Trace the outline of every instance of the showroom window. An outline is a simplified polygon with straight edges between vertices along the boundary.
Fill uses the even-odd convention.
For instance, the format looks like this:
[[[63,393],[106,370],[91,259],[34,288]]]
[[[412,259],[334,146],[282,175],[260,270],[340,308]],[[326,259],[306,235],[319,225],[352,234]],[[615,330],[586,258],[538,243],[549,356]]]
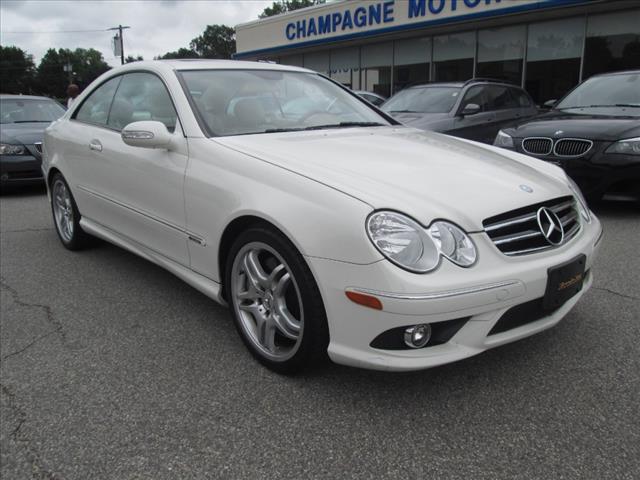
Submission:
[[[414,85],[428,82],[431,61],[432,47],[432,43],[431,38],[413,38],[415,39],[401,40],[394,42],[394,69],[393,92],[394,94],[410,85]]]
[[[453,81],[466,80],[473,77],[474,68],[475,46],[475,32],[465,32],[467,33],[439,36],[434,38],[434,46],[433,57],[436,81]]]
[[[330,59],[329,52],[316,52],[314,53],[309,53],[304,55],[304,67],[329,76],[330,68]]]
[[[525,88],[537,104],[541,105],[550,100],[558,100],[571,89],[579,83],[580,67],[584,37],[584,17],[530,24],[528,30],[528,40]]]
[[[359,47],[353,47],[333,50],[330,55],[331,78],[354,90],[360,90]]]
[[[640,16],[640,10],[631,10],[608,14],[589,16],[587,20],[587,33],[583,74],[583,80],[595,74],[610,71],[640,68],[640,28],[638,20]]]
[[[362,89],[378,94],[386,98],[390,96],[391,92],[391,77],[393,57],[393,43],[389,43],[366,45],[362,47],[361,54],[361,75]]]
[[[288,65],[302,67],[304,66],[303,57],[302,53],[298,55],[292,55],[280,57],[279,62],[280,63],[284,65]]]
[[[509,27],[483,30],[478,31],[478,50],[476,76],[502,79],[517,85],[521,84],[522,76],[526,26],[522,25]]]

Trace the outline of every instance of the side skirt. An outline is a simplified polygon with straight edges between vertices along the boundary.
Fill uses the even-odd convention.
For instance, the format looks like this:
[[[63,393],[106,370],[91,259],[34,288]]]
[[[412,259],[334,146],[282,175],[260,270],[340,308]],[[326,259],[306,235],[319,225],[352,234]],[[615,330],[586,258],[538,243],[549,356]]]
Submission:
[[[197,273],[192,270],[177,263],[133,240],[123,236],[106,227],[83,216],[79,222],[82,228],[88,233],[129,251],[167,270],[194,288],[215,301],[225,306],[227,305],[221,295],[221,284]]]

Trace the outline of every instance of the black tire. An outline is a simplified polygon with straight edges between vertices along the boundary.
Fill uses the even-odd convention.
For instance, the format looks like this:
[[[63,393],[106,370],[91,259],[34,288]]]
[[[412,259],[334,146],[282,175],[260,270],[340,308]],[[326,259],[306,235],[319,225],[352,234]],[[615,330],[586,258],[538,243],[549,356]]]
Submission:
[[[74,198],[70,189],[64,177],[59,173],[55,173],[52,178],[50,183],[51,201],[51,205],[53,221],[58,237],[65,248],[73,251],[85,248],[91,245],[94,238],[85,232],[81,227],[79,223],[81,216]],[[55,201],[54,194],[57,182],[63,184],[69,196],[72,213],[72,235],[66,235],[61,232],[61,228],[56,220],[56,212],[54,204]]]
[[[258,361],[270,369],[279,373],[291,374],[324,364],[328,358],[327,349],[329,341],[329,334],[325,308],[316,282],[305,260],[293,244],[280,232],[268,226],[257,226],[248,229],[239,235],[232,245],[226,261],[225,275],[226,295],[236,328],[246,347]],[[235,300],[232,282],[232,273],[234,262],[243,248],[256,242],[265,244],[277,252],[286,263],[289,273],[293,276],[301,302],[304,321],[296,352],[289,358],[276,361],[266,357],[249,337],[242,325],[235,306],[239,300]]]

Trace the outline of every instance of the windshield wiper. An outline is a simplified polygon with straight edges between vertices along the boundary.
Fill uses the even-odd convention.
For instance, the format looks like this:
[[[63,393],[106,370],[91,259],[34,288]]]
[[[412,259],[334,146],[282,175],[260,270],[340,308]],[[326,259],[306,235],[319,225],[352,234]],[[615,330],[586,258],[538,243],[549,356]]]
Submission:
[[[318,125],[306,127],[302,130],[313,130],[335,128],[358,127],[386,126],[384,124],[377,122],[359,122],[352,121],[348,122],[341,122],[337,124],[332,124]]]
[[[391,110],[387,113],[423,113],[423,112],[408,110]]]
[[[317,125],[306,127],[275,128],[265,130],[260,133],[279,133],[283,132],[304,131],[324,129],[334,128],[353,127],[363,127],[380,126],[384,126],[384,124],[377,122],[340,122],[342,123],[334,124]]]
[[[623,103],[619,104],[600,104],[588,105],[568,107],[560,108],[559,110],[573,109],[584,108],[594,108],[617,107],[627,107],[640,108],[640,104],[626,104]]]
[[[49,123],[52,121],[50,120],[18,120],[10,123],[17,123],[15,124],[24,123]]]
[[[279,133],[283,132],[302,131],[306,129],[299,127],[292,127],[290,128],[276,128],[264,130],[262,133]]]

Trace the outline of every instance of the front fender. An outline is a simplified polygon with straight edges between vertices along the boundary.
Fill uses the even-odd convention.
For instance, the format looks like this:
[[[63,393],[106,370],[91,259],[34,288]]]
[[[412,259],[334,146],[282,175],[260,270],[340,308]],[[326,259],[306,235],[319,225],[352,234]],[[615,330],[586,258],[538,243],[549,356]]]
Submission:
[[[257,158],[238,152],[209,139],[189,139],[190,160],[185,181],[185,203],[187,215],[187,229],[204,239],[204,245],[190,241],[192,269],[219,282],[218,253],[224,229],[234,220],[243,216],[256,216],[273,224],[287,236],[303,255],[357,264],[369,264],[383,259],[366,236],[365,221],[373,209],[370,205],[324,184]]]

